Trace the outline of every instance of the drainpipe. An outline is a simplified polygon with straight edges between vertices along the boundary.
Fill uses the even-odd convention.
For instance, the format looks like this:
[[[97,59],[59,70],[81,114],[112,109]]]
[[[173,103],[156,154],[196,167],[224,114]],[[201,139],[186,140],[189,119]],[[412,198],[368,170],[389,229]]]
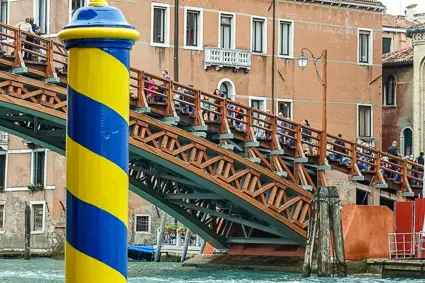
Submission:
[[[175,4],[174,31],[174,79],[177,83],[179,80],[179,0],[175,0]]]
[[[275,52],[276,54],[275,50],[276,24],[276,0],[273,0],[273,22],[272,41],[272,77],[271,75],[272,83],[271,81],[272,87],[272,113],[275,114]]]

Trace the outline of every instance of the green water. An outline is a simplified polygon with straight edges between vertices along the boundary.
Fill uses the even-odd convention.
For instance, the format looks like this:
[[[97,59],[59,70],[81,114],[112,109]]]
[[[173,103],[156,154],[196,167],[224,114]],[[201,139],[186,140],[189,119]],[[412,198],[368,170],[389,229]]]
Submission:
[[[384,283],[393,282],[414,283],[424,282],[424,280],[409,280],[405,279],[393,280],[386,280],[371,276],[351,277],[343,279],[330,278],[326,279],[313,278],[307,279],[300,279],[300,274],[257,271],[229,270],[224,271],[220,270],[206,270],[194,268],[185,268],[177,263],[157,263],[129,262],[129,283],[148,283],[152,282],[193,283],[203,282],[208,283],[231,283],[235,282],[246,283],[258,282],[265,283],[277,282],[304,283],[328,282],[337,283]],[[19,260],[0,260],[0,283],[58,283],[64,281],[64,262],[59,260],[43,259],[34,259],[29,261]]]

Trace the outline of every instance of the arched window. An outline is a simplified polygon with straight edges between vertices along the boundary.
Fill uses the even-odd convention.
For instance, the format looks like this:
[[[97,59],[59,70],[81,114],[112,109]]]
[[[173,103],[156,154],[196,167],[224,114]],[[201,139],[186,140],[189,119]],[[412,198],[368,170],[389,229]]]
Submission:
[[[409,126],[402,131],[400,140],[401,142],[401,147],[402,153],[404,156],[408,156],[412,155],[413,152],[412,147],[413,143],[412,136],[412,130]]]
[[[236,93],[235,90],[235,86],[231,80],[229,79],[222,79],[218,84],[218,88],[221,92],[225,94],[226,98],[233,100],[235,100]]]
[[[396,90],[396,80],[395,76],[391,75],[386,80],[385,84],[385,88],[384,93],[385,93],[384,104],[386,106],[395,106]]]

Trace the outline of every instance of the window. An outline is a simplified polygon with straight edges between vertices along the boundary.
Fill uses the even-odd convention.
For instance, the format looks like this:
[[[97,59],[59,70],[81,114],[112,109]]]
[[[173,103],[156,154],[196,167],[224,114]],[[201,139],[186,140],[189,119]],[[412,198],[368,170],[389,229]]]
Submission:
[[[151,26],[152,26],[151,35],[151,45],[156,46],[168,47],[169,43],[169,5],[164,4],[152,3]]]
[[[219,46],[224,49],[233,49],[235,45],[234,38],[234,23],[235,15],[229,14],[220,14],[220,44]]]
[[[49,14],[49,0],[35,0],[35,7],[34,11],[35,15],[34,14],[35,23],[40,26],[40,30],[42,34],[46,34],[50,31],[48,31],[49,22],[48,18]]]
[[[9,0],[0,0],[0,21],[5,24],[8,24],[8,16]]]
[[[36,185],[40,184],[41,185],[46,185],[44,184],[45,176],[45,162],[46,154],[45,150],[41,151],[35,151],[33,154],[33,184]]]
[[[292,102],[290,101],[285,100],[283,101],[278,101],[277,104],[277,114],[282,113],[285,118],[292,120]]]
[[[5,216],[4,218],[5,212],[5,207],[4,203],[0,203],[0,231],[4,231],[4,226],[5,218],[4,220]]]
[[[148,215],[136,215],[135,218],[135,232],[138,233],[150,233],[151,228],[150,225],[151,225],[150,220],[150,216]]]
[[[402,135],[402,140],[401,149],[404,156],[411,155],[413,154],[412,150],[414,149],[412,148],[413,142],[413,138],[412,140],[413,135],[412,130],[409,128],[407,128],[403,130]]]
[[[266,53],[266,41],[267,43],[266,34],[267,34],[266,27],[266,19],[264,18],[259,18],[253,17],[252,19],[251,32],[252,52],[257,53]]]
[[[293,55],[293,21],[282,20],[280,21],[279,22],[279,41],[278,45],[279,47],[278,51],[278,55],[284,57],[292,57]]]
[[[33,234],[42,233],[44,232],[45,206],[45,202],[43,201],[38,201],[36,202],[31,202],[31,231]]]
[[[80,8],[85,6],[86,2],[85,4],[86,0],[72,0],[72,4],[71,8],[73,12],[74,11]]]
[[[5,184],[6,170],[6,154],[1,154],[0,157],[0,187],[5,188]]]
[[[371,37],[372,32],[368,30],[359,30],[358,38],[359,44],[359,52],[358,57],[359,63],[366,64],[371,64],[371,57],[372,59],[371,52],[372,48],[371,47],[372,44]]]
[[[382,52],[383,54],[388,53],[392,51],[392,39],[390,38],[383,38],[383,52]]]
[[[184,31],[185,29],[184,40],[185,44],[184,48],[189,49],[202,49],[202,26],[203,24],[202,9],[194,8],[189,8],[185,7],[185,22]]]
[[[235,100],[236,93],[235,92],[235,87],[233,83],[230,79],[225,78],[225,79],[220,80],[217,87],[225,96],[228,99]]]
[[[358,136],[361,137],[372,137],[372,107],[369,105],[358,105]]]
[[[386,79],[384,91],[384,105],[387,106],[395,106],[396,90],[396,78],[392,75]]]

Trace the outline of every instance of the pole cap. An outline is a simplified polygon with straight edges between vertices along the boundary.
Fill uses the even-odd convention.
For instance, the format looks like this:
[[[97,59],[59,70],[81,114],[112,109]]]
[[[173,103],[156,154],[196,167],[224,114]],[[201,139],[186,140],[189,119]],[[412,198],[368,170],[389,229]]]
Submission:
[[[62,31],[58,35],[59,40],[65,41],[81,39],[118,39],[137,40],[140,35],[135,29],[135,27],[129,24],[126,20],[121,10],[115,7],[109,6],[105,0],[92,0],[87,7],[83,7],[75,11],[75,12],[70,23],[64,27]]]

